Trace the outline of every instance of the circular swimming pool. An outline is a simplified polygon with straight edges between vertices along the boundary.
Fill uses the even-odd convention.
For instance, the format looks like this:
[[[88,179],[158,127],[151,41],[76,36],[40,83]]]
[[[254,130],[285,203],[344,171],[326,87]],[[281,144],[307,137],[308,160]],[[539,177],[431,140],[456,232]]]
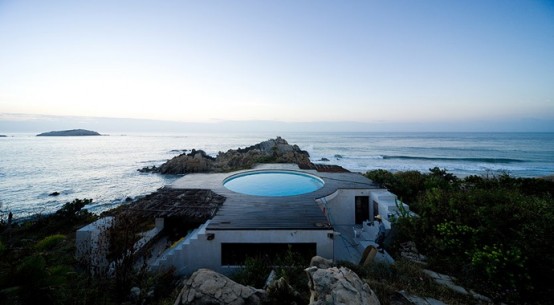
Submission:
[[[249,195],[278,197],[281,196],[293,196],[312,192],[321,188],[324,184],[323,180],[315,176],[309,174],[291,171],[257,171],[244,173],[231,176],[224,180],[223,184],[228,189],[235,192]]]

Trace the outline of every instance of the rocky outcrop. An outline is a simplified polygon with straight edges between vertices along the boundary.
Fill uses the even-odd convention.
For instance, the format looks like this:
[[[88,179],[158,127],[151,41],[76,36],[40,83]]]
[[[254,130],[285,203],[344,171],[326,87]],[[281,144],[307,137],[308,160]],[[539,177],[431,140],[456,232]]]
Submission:
[[[203,150],[193,150],[189,153],[184,153],[175,157],[158,167],[144,168],[138,171],[149,172],[156,172],[164,174],[181,174],[203,172],[226,172],[243,169],[247,169],[258,163],[294,163],[302,166],[313,166],[306,151],[301,150],[297,145],[291,145],[285,140],[278,136],[276,139],[271,139],[243,149],[229,150],[226,152],[221,152],[214,158],[208,155]]]
[[[207,269],[199,269],[187,280],[175,304],[187,304],[202,305],[215,304],[252,305],[261,304],[266,296],[266,292],[249,286],[244,286],[233,281],[223,275]]]
[[[189,153],[184,153],[171,159],[165,163],[160,166],[157,172],[164,174],[181,174],[190,173],[205,172],[209,172],[213,171],[214,163],[216,159],[208,155],[202,150],[193,150]]]
[[[36,135],[39,136],[100,136],[99,132],[81,129],[74,129],[72,130],[54,131],[46,132]]]
[[[313,266],[306,269],[307,274],[309,279],[308,284],[311,292],[310,301],[310,305],[343,304],[358,304],[381,305],[375,293],[371,290],[369,286],[360,279],[357,274],[345,267],[333,267],[325,269],[321,269],[317,267]]]
[[[217,171],[225,172],[240,169],[250,168],[257,163],[284,163],[309,164],[311,163],[308,152],[302,150],[296,145],[291,145],[285,140],[280,137],[277,137],[243,149],[229,150],[225,153],[221,152],[217,155],[215,167]]]

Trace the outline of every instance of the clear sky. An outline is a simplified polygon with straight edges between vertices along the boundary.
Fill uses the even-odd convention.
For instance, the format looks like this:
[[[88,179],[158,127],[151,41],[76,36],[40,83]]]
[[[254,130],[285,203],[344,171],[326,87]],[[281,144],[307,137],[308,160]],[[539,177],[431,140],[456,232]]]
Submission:
[[[0,0],[0,114],[13,113],[147,119],[198,122],[260,120],[293,122],[421,123],[495,121],[510,122],[533,120],[554,124],[554,1],[448,1],[81,1],[20,1]]]

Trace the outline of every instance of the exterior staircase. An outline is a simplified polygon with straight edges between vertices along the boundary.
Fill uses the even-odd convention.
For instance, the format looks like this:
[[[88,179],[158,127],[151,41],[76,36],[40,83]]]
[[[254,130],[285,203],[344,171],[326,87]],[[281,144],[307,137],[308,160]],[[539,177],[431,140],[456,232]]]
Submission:
[[[181,275],[186,273],[187,267],[190,263],[190,255],[191,251],[194,251],[194,246],[199,240],[200,237],[205,239],[206,231],[209,221],[208,221],[192,231],[174,245],[163,252],[150,266],[150,270],[160,270],[167,269],[174,267],[176,271],[176,274]]]

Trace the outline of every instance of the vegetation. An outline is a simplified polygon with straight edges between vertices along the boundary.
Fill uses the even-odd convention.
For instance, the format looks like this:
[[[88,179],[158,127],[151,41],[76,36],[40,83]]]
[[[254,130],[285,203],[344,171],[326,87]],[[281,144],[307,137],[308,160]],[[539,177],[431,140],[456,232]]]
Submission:
[[[390,246],[393,253],[398,243],[412,240],[429,259],[430,269],[455,276],[465,286],[492,298],[497,302],[512,304],[549,304],[554,296],[554,290],[549,284],[554,281],[554,257],[552,257],[554,224],[554,182],[540,179],[513,178],[508,175],[471,176],[461,179],[437,167],[426,173],[411,171],[393,173],[381,170],[367,172],[366,176],[399,196],[419,217],[409,217],[405,210],[394,222],[396,241]],[[127,251],[138,240],[137,229],[144,231],[151,222],[143,219],[119,218],[108,234],[112,244],[107,257],[115,263],[113,273],[101,272],[93,276],[87,271],[91,268],[75,260],[75,230],[98,218],[84,209],[91,199],[77,199],[66,204],[54,214],[35,217],[28,221],[9,225],[0,221],[0,304],[171,304],[175,301],[178,282],[172,272],[153,274],[142,268],[137,256],[146,254]],[[423,274],[419,266],[400,260],[394,266],[388,267],[376,264],[366,267],[342,263],[359,274],[374,290],[383,304],[389,304],[391,295],[399,290],[439,299],[451,304],[472,304],[476,301],[435,285]],[[286,289],[269,291],[268,304],[306,303],[309,295],[304,269],[309,263],[290,250],[271,262],[261,257],[249,259],[234,279],[243,284],[262,288],[271,269],[275,269],[278,278],[283,277],[299,294]],[[129,297],[130,287],[140,287],[140,293],[133,298]]]
[[[275,272],[275,279],[283,278],[294,289],[290,290],[285,288],[279,289],[269,289],[266,304],[270,305],[277,304],[309,304],[309,297],[308,278],[304,270],[309,265],[309,261],[301,255],[289,249],[284,255],[278,255],[274,261],[269,261],[267,257],[256,257],[246,258],[245,266],[233,275],[232,279],[238,283],[262,289],[266,283],[268,277],[273,269]]]
[[[550,254],[554,246],[552,235],[554,231],[554,182],[540,179],[514,178],[505,174],[485,177],[471,176],[461,179],[439,168],[434,168],[425,174],[411,171],[395,173],[379,170],[367,172],[366,176],[385,187],[410,204],[411,209],[420,217],[400,217],[396,223],[397,243],[413,239],[421,251],[430,258],[431,269],[456,276],[470,287],[499,301],[510,303],[525,303],[548,304],[554,295],[554,291],[550,284],[554,279],[554,259]]]
[[[359,277],[363,279],[376,294],[381,304],[384,305],[395,304],[392,300],[396,293],[403,290],[415,295],[429,297],[439,300],[450,305],[460,305],[479,304],[478,301],[469,296],[462,295],[443,286],[437,284],[424,274],[420,265],[402,259],[396,261],[394,265],[387,265],[379,263],[371,264],[364,266],[353,264],[349,262],[339,262],[339,266],[347,267],[357,273]]]
[[[75,230],[97,219],[96,216],[83,209],[85,205],[92,203],[90,199],[77,199],[67,203],[58,211],[52,215],[37,216],[25,222],[12,224],[0,223],[0,300],[0,304],[123,304],[172,304],[176,298],[175,292],[176,280],[171,271],[152,275],[144,270],[126,269],[130,265],[116,266],[116,276],[109,276],[105,273],[93,276],[88,272],[90,266],[83,265],[75,260]],[[117,232],[110,232],[110,237],[122,241],[120,234],[125,234],[125,225],[120,225],[121,230]],[[129,297],[130,287],[139,287],[142,293],[133,299]],[[117,258],[117,249],[113,249],[110,254]],[[125,285],[120,285],[123,278],[125,277]]]

